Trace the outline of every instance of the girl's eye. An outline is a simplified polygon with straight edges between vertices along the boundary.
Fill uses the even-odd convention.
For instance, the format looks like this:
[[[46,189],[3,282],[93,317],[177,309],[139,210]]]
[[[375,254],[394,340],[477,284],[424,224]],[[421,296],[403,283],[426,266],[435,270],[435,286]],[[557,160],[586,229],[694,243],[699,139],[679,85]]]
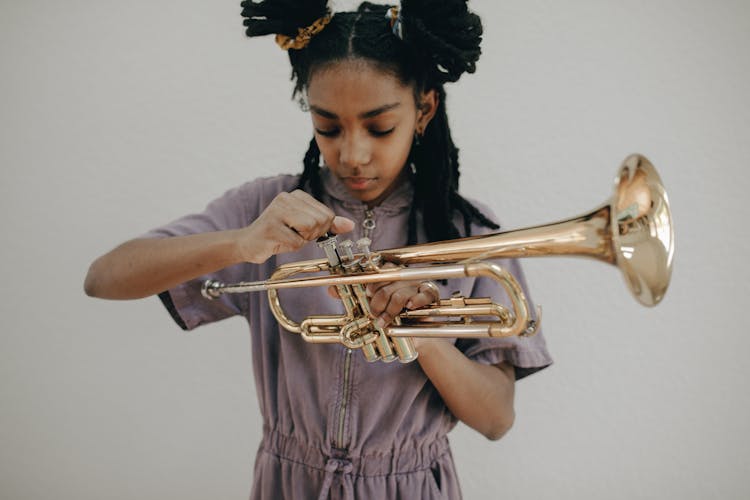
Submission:
[[[334,137],[338,135],[340,131],[339,127],[328,130],[323,130],[316,128],[315,131],[322,136],[327,137]],[[392,133],[395,129],[395,127],[391,127],[393,128],[387,130],[369,129],[369,133],[376,137],[383,137],[388,135]]]
[[[395,129],[395,126],[390,129],[382,131],[380,130],[370,129],[370,132],[373,136],[377,137],[381,137],[386,136],[392,133]]]
[[[316,132],[321,135],[327,137],[334,137],[339,133],[339,129],[335,128],[330,130],[322,130],[315,128]]]

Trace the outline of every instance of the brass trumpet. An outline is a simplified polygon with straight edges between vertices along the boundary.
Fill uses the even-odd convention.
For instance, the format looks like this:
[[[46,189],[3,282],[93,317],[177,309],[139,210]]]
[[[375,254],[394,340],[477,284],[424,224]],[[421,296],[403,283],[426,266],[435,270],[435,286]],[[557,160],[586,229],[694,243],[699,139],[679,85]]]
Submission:
[[[369,249],[369,239],[357,241],[361,252],[354,254],[352,241],[338,243],[335,236],[322,239],[319,244],[326,254],[326,259],[290,263],[279,267],[267,281],[230,284],[209,280],[203,284],[203,296],[217,299],[221,294],[267,291],[272,312],[283,327],[312,343],[340,343],[351,349],[361,349],[368,361],[413,361],[418,356],[411,339],[415,337],[441,337],[458,338],[522,336],[533,335],[539,327],[539,311],[532,316],[526,297],[516,279],[499,265],[485,261],[489,259],[530,257],[556,255],[590,257],[619,267],[631,292],[642,305],[653,306],[660,302],[669,286],[674,248],[674,235],[668,198],[657,171],[644,156],[634,154],[625,159],[615,179],[614,194],[604,205],[585,215],[550,224],[516,230],[374,252]],[[511,304],[510,308],[494,303],[488,298],[451,297],[420,309],[403,311],[390,326],[381,329],[376,326],[365,291],[365,284],[379,282],[436,280],[485,276],[493,279],[506,290]],[[311,316],[298,323],[287,316],[280,303],[277,290],[313,286],[335,286],[346,310],[346,314]],[[322,272],[330,274],[304,277],[292,276]],[[385,262],[396,264],[395,268],[380,267]]]

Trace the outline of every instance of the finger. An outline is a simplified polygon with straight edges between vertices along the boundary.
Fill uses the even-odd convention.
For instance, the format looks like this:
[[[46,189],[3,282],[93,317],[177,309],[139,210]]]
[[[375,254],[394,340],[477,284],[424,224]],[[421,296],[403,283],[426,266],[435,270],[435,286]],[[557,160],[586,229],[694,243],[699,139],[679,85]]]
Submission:
[[[372,285],[372,292],[368,291],[368,296],[370,296],[370,300],[369,302],[371,311],[376,317],[385,311],[390,300],[390,295],[394,292],[396,283],[385,283],[381,282],[368,285],[368,287]]]
[[[366,295],[370,298],[374,298],[378,291],[392,283],[388,282],[375,282],[373,283],[368,283],[366,286]]]
[[[335,216],[331,225],[330,230],[336,234],[346,233],[352,231],[355,226],[355,222],[345,217],[339,216]]]
[[[335,215],[332,210],[309,194],[301,190],[295,190],[290,193],[291,197],[302,206],[304,206],[310,211],[320,215],[320,218],[325,219],[332,220]]]
[[[276,196],[269,207],[264,214],[267,215],[270,225],[277,221],[290,228],[308,241],[314,239],[313,235],[315,228],[319,223],[317,219],[321,216],[305,202],[299,196],[292,193],[282,192]]]
[[[391,282],[384,281],[378,282],[370,283],[366,285],[366,293],[368,297],[372,297],[382,288],[388,285],[393,283]],[[394,263],[387,262],[381,266],[380,265],[380,269],[390,269],[398,267]]]
[[[325,226],[328,222],[327,215],[318,208],[309,203],[306,199],[307,195],[303,193],[300,194],[296,191],[291,193],[280,193],[274,201],[277,202],[275,206],[275,211],[283,223],[298,233],[304,238],[309,241],[314,240],[318,235],[321,226]],[[333,218],[332,212],[329,219]]]
[[[406,304],[418,293],[413,285],[408,285],[396,289],[392,294],[384,312],[381,316],[387,314],[391,320],[401,313],[405,309]]]
[[[273,240],[277,242],[277,250],[273,253],[278,253],[298,250],[309,242],[293,229],[287,226],[280,226],[274,234]]]
[[[299,211],[288,212],[283,216],[282,221],[285,226],[293,231],[307,241],[311,241],[317,238],[317,231],[318,223],[312,215],[308,213]]]
[[[347,233],[353,230],[355,226],[355,222],[347,217],[340,216],[336,216],[329,208],[310,196],[306,193],[300,191],[299,198],[302,202],[306,203],[308,208],[317,215],[317,219],[318,225],[317,229],[319,233],[316,237],[322,235],[327,232],[332,232],[335,234]],[[296,191],[291,194],[298,193]]]
[[[379,316],[387,324],[403,310],[406,304],[413,296],[417,294],[416,285],[411,282],[396,282],[381,288],[373,297],[371,304],[371,310],[373,314]]]
[[[406,307],[409,309],[415,309],[432,303],[439,302],[440,298],[440,291],[437,285],[431,281],[422,281],[417,288],[418,294],[414,297],[417,299],[417,303],[411,304],[407,303]],[[423,302],[425,300],[428,302]]]
[[[290,194],[308,214],[314,218],[315,222],[315,227],[310,228],[314,238],[318,237],[329,231],[334,222],[335,215],[331,209],[304,191],[296,190]]]
[[[405,309],[411,310],[418,309],[434,303],[436,300],[432,293],[419,292],[411,298],[405,305]]]

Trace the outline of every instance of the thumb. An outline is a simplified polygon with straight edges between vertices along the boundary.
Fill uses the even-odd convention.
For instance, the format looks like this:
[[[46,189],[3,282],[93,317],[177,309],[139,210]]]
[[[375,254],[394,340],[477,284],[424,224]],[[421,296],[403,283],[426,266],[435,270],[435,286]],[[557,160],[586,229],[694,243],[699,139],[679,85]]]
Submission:
[[[332,231],[337,234],[349,232],[353,230],[355,225],[354,221],[345,217],[340,216],[336,216],[333,220],[331,227]]]

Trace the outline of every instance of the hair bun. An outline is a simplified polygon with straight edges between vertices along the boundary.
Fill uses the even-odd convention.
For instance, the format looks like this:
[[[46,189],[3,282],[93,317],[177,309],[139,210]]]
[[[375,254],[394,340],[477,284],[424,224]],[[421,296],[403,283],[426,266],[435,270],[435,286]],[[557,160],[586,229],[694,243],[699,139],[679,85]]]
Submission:
[[[464,72],[473,73],[476,69],[476,63],[481,53],[482,25],[479,16],[469,11],[465,0],[402,0],[402,20],[405,40],[426,53],[432,55],[437,78],[443,82],[456,82]]]
[[[272,34],[280,34],[288,36],[296,36],[300,28],[304,28],[310,25],[316,20],[326,15],[328,11],[327,0],[264,0],[257,2],[249,0],[241,1],[242,15],[245,19],[242,24],[247,27],[246,34],[251,37]]]

